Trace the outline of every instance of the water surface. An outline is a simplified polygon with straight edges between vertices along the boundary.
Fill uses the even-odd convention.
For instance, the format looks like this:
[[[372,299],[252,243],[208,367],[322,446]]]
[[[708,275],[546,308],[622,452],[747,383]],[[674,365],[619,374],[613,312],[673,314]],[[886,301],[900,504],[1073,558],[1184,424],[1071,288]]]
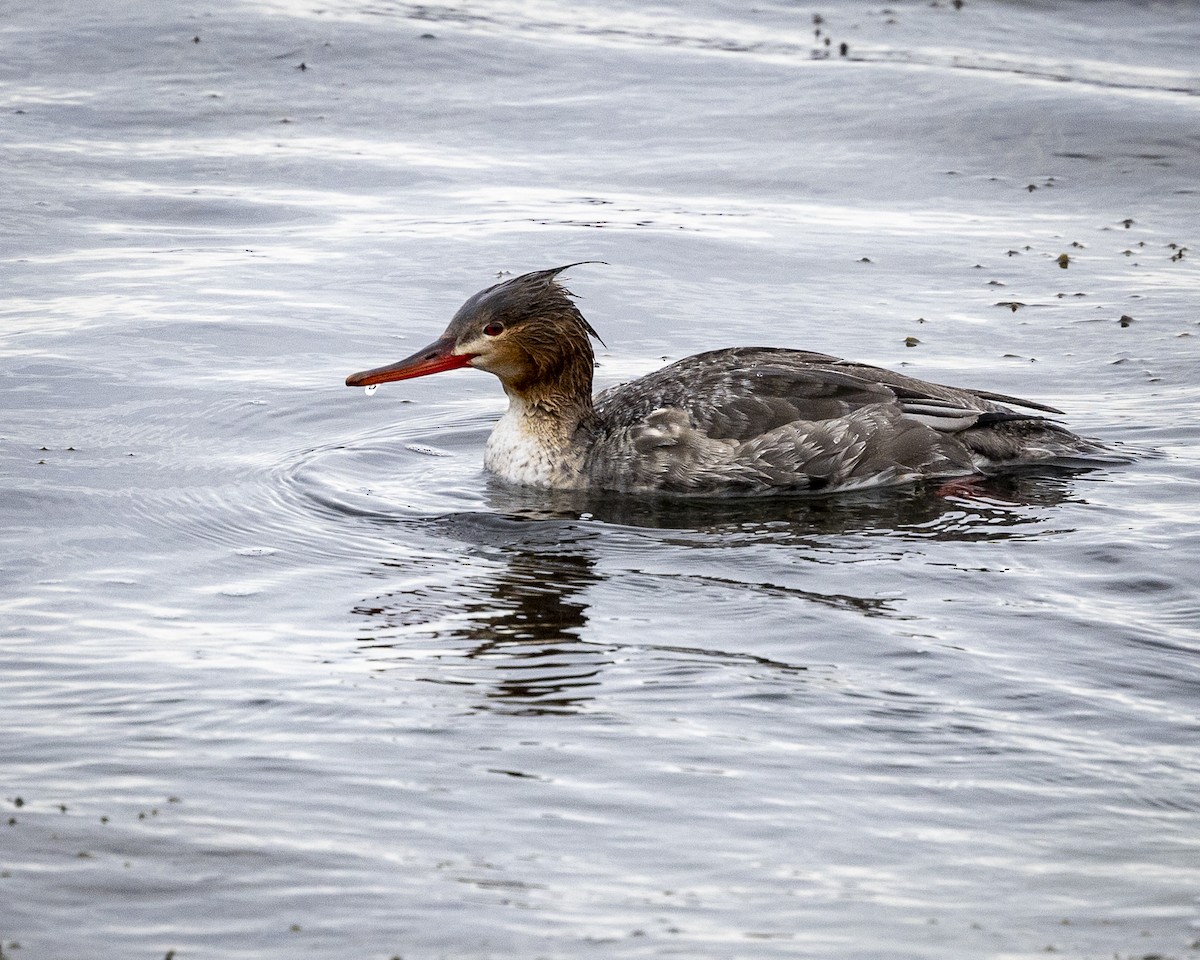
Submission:
[[[0,37],[2,213],[0,587],[4,715],[0,754],[0,948],[25,960],[82,957],[714,958],[1194,957],[1200,955],[1200,762],[1197,757],[1200,525],[1199,381],[1200,16],[1192,3],[736,4],[377,3],[250,0],[207,10],[178,4],[8,4]],[[702,349],[735,344],[796,345],[1062,406],[1072,427],[1137,454],[1133,464],[995,478],[970,497],[919,487],[831,498],[696,503],[521,493],[492,484],[481,469],[483,442],[504,401],[494,379],[468,371],[361,392],[341,386],[347,373],[403,357],[439,333],[463,299],[498,276],[589,258],[568,280],[608,345],[598,358],[601,387]]]

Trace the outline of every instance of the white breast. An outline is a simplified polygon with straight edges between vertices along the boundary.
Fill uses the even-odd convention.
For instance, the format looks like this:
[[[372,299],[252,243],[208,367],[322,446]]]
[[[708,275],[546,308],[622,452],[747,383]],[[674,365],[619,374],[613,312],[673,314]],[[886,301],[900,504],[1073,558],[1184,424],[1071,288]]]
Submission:
[[[569,489],[581,486],[580,472],[581,458],[569,443],[542,435],[517,403],[513,403],[496,424],[487,442],[485,457],[485,467],[500,478],[515,484],[552,489]]]

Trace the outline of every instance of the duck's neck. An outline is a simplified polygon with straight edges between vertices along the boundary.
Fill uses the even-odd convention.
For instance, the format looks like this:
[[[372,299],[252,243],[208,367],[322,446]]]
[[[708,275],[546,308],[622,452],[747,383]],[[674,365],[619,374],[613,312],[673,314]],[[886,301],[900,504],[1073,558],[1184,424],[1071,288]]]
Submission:
[[[495,426],[487,444],[485,464],[490,471],[509,482],[545,488],[564,489],[583,485],[582,470],[588,439],[596,423],[591,391],[593,362],[588,356],[586,367],[568,371],[551,381],[544,380],[519,386],[505,382],[505,391],[509,398],[508,409]]]

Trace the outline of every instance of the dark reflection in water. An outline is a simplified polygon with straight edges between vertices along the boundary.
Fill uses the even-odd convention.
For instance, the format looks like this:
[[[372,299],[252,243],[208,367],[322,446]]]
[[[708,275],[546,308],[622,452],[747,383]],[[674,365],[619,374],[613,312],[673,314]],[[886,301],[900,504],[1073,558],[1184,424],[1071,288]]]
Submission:
[[[956,484],[925,484],[816,497],[708,498],[636,497],[577,491],[536,492],[493,484],[488,502],[498,514],[532,520],[587,518],[624,526],[698,532],[703,534],[768,536],[772,539],[804,540],[832,534],[871,534],[957,541],[999,540],[1027,534],[1029,526],[1047,518],[1039,509],[1067,502],[1084,502],[1074,492],[1074,478],[1092,471],[1085,468],[1007,474]],[[711,545],[728,546],[724,540]]]
[[[485,693],[486,700],[519,712],[550,713],[572,712],[592,698],[588,689],[598,685],[599,672],[611,661],[611,650],[582,640],[588,606],[581,596],[588,586],[598,581],[592,558],[584,554],[551,555],[517,549],[507,551],[507,566],[478,586],[478,594],[465,602],[462,610],[469,615],[458,636],[469,645],[463,655],[470,661],[496,668],[486,672],[492,685]]]
[[[445,645],[445,654],[487,667],[483,709],[498,708],[517,713],[573,713],[591,698],[588,692],[611,657],[611,649],[580,638],[587,621],[584,591],[599,580],[590,550],[577,541],[578,530],[562,523],[530,525],[486,514],[461,514],[441,518],[434,523],[447,536],[483,547],[485,563],[471,564],[469,583],[434,584],[382,594],[353,611],[371,619],[374,636],[360,645],[375,660],[408,660],[405,638],[390,639],[399,628],[426,624],[435,638]],[[426,677],[430,682],[478,685],[477,680],[451,676]]]
[[[494,513],[458,512],[421,522],[422,529],[467,546],[472,554],[468,564],[440,570],[412,584],[412,561],[388,560],[370,573],[374,578],[404,580],[405,586],[383,591],[353,610],[371,622],[359,648],[373,660],[394,664],[432,658],[440,667],[422,680],[479,687],[482,709],[529,714],[578,712],[595,699],[605,669],[630,649],[679,661],[754,664],[795,675],[807,666],[700,646],[655,643],[653,635],[600,642],[588,638],[588,590],[616,577],[626,579],[626,589],[668,590],[682,599],[733,590],[815,604],[865,617],[904,618],[894,600],[731,578],[721,570],[670,569],[670,560],[696,548],[736,548],[762,544],[845,558],[847,541],[865,536],[966,542],[1056,535],[1047,525],[1048,508],[1076,498],[1069,473],[999,477],[967,488],[913,488],[807,500],[665,500],[550,494],[495,488],[488,497]],[[633,554],[667,560],[668,568],[649,573],[628,566],[631,534]],[[647,540],[647,530],[671,531]],[[410,523],[390,521],[406,531]]]

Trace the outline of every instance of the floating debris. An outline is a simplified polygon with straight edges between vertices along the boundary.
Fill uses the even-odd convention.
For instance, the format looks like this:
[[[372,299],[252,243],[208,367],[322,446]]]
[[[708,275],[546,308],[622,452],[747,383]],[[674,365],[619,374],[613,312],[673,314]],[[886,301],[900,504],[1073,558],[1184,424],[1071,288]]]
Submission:
[[[1063,253],[1057,257],[1057,262],[1060,268],[1064,269],[1068,269],[1070,262],[1070,255]]]
[[[453,457],[451,452],[442,450],[426,445],[414,443],[405,444],[405,449],[427,456],[438,457]]]
[[[1133,318],[1128,315],[1122,315],[1119,319],[1119,325],[1123,328],[1129,327],[1133,322]]]

